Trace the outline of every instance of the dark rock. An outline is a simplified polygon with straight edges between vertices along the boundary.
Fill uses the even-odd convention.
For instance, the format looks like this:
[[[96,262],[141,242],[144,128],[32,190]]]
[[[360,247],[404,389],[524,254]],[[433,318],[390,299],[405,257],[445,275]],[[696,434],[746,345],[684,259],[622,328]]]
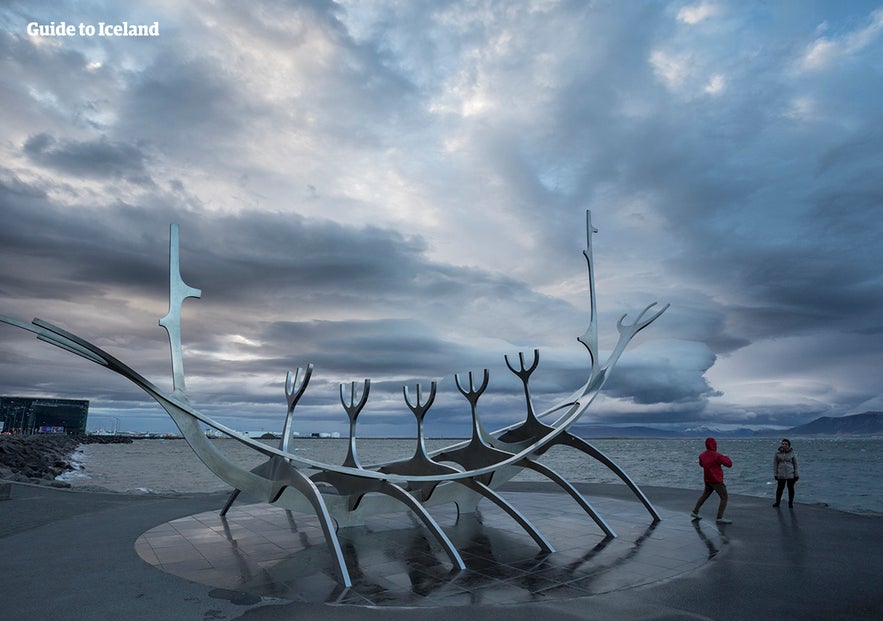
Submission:
[[[92,435],[85,435],[78,438],[80,444],[117,444],[121,443],[130,444],[133,442],[133,438],[126,436],[110,435],[112,436]]]
[[[33,479],[40,480],[51,480],[66,471],[75,469],[70,462],[70,456],[80,443],[78,438],[65,435],[39,435],[22,436],[0,435],[0,476],[9,480],[29,482]]]

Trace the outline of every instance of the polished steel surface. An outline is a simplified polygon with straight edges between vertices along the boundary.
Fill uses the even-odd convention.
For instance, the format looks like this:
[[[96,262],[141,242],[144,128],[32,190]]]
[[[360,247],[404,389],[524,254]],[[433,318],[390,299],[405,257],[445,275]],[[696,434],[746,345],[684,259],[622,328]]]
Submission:
[[[461,517],[476,511],[482,498],[493,503],[546,554],[555,550],[550,540],[507,498],[495,491],[525,467],[544,475],[568,494],[609,538],[618,534],[573,485],[538,460],[551,446],[574,448],[615,472],[647,509],[654,524],[662,518],[638,486],[610,457],[569,431],[600,391],[611,371],[632,338],[658,318],[669,306],[650,312],[655,303],[644,308],[633,322],[626,323],[626,314],[617,322],[618,342],[604,363],[600,363],[591,236],[596,232],[586,211],[587,244],[583,254],[587,262],[590,312],[588,329],[578,339],[589,352],[590,364],[587,381],[570,396],[543,412],[536,413],[531,398],[529,380],[541,361],[538,349],[527,363],[523,352],[519,352],[517,366],[505,355],[506,366],[522,381],[526,413],[523,421],[490,433],[485,430],[478,411],[478,401],[490,381],[487,369],[483,370],[481,385],[476,389],[471,371],[466,388],[455,374],[456,386],[469,404],[474,427],[471,439],[432,453],[426,451],[423,422],[437,395],[437,382],[431,382],[428,398],[418,383],[413,402],[408,387],[403,387],[404,402],[416,418],[416,449],[412,458],[363,468],[355,451],[356,421],[368,398],[371,380],[364,380],[361,397],[356,401],[356,383],[351,383],[349,404],[345,397],[345,386],[341,384],[341,402],[350,422],[350,448],[343,465],[326,464],[303,458],[288,450],[295,410],[311,379],[313,365],[286,375],[285,392],[288,406],[282,427],[283,435],[278,449],[252,439],[205,416],[190,405],[186,391],[181,338],[181,306],[186,298],[201,296],[201,291],[185,284],[180,275],[178,226],[171,225],[169,311],[159,322],[168,333],[172,362],[173,390],[167,393],[94,344],[37,318],[30,324],[0,315],[0,321],[31,331],[40,338],[122,375],[153,397],[169,414],[197,455],[217,476],[235,488],[219,515],[225,519],[240,492],[286,509],[315,515],[339,583],[348,588],[353,582],[337,529],[348,527],[364,527],[367,518],[409,510],[445,552],[454,571],[463,571],[466,565],[460,552],[428,509],[453,504]],[[248,472],[228,460],[207,438],[202,424],[225,434],[266,456],[268,461]]]
[[[450,504],[433,510],[434,517],[461,552],[467,566],[461,571],[450,566],[445,550],[426,539],[419,526],[401,512],[370,517],[362,527],[340,531],[341,547],[353,581],[351,589],[342,588],[334,579],[320,527],[314,517],[262,504],[239,505],[225,518],[214,512],[195,514],[163,523],[142,534],[134,546],[145,561],[165,572],[208,586],[264,597],[274,597],[303,602],[325,602],[348,606],[411,607],[465,606],[559,601],[633,588],[663,581],[695,570],[714,558],[723,547],[723,537],[713,524],[691,523],[686,513],[664,512],[665,521],[648,523],[639,503],[600,497],[597,505],[612,516],[620,537],[606,537],[581,518],[566,494],[536,491],[524,492],[506,490],[502,493],[542,525],[559,550],[553,554],[538,551],[528,537],[501,512],[490,506],[475,514],[459,515]]]

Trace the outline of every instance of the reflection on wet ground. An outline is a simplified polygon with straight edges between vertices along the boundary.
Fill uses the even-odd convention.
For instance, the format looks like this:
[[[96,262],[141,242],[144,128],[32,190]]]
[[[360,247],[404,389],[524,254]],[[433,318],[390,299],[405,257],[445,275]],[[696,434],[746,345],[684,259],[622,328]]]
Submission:
[[[620,536],[610,539],[564,494],[539,492],[503,492],[504,496],[522,511],[557,549],[553,554],[541,553],[532,539],[506,514],[488,503],[480,513],[458,517],[454,505],[431,511],[461,554],[468,569],[454,572],[447,555],[409,512],[370,517],[365,526],[340,530],[339,537],[354,586],[344,590],[336,581],[322,532],[315,518],[262,504],[236,505],[224,519],[212,511],[167,522],[141,535],[134,548],[145,561],[168,573],[233,594],[237,593],[307,602],[325,602],[361,606],[445,606],[512,603],[573,598],[639,586],[693,571],[719,553],[725,541],[712,523],[690,521],[689,514],[660,511],[663,521],[653,524],[641,503],[598,497],[589,500]]]

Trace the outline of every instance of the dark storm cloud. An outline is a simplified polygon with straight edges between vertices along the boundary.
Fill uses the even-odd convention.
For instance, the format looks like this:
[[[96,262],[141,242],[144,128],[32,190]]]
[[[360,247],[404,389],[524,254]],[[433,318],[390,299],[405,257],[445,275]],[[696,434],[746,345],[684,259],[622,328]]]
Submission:
[[[73,176],[100,178],[124,178],[131,182],[142,184],[150,184],[151,180],[146,174],[145,161],[146,157],[142,150],[132,144],[115,143],[103,138],[97,141],[81,142],[64,141],[58,142],[48,133],[41,133],[30,137],[24,144],[23,149],[26,156],[36,163]]]
[[[822,5],[804,11],[781,5],[620,3],[613,5],[540,4],[525,12],[491,1],[478,3],[410,4],[302,2],[106,7],[107,17],[160,19],[164,36],[148,41],[35,40],[22,33],[29,18],[60,19],[81,11],[70,6],[7,5],[0,30],[2,161],[0,176],[0,288],[11,313],[48,314],[137,355],[150,373],[167,375],[167,355],[155,318],[165,312],[167,224],[180,223],[183,275],[204,297],[185,305],[185,338],[194,394],[222,417],[222,402],[261,416],[279,400],[279,374],[313,360],[317,365],[315,387],[336,403],[336,382],[369,376],[376,381],[378,422],[394,425],[388,401],[401,408],[401,383],[439,378],[456,399],[450,373],[492,368],[487,415],[499,421],[523,411],[507,393],[520,389],[501,357],[542,347],[542,365],[531,383],[541,404],[568,393],[585,380],[585,354],[573,338],[586,328],[583,210],[593,210],[602,349],[613,347],[616,319],[656,299],[673,307],[623,357],[604,392],[604,421],[774,423],[782,421],[882,407],[877,368],[883,332],[882,244],[879,103],[883,90],[874,63],[880,52],[883,12],[873,1]],[[11,336],[3,343],[20,357],[29,345]],[[456,404],[442,399],[437,406],[464,420]],[[28,379],[6,364],[17,390]],[[134,398],[100,387],[117,404]],[[321,399],[310,397],[316,418],[326,414]],[[93,329],[96,315],[113,320]]]
[[[110,212],[84,206],[70,212],[54,204],[47,196],[46,191],[25,183],[7,172],[0,180],[0,202],[6,223],[0,232],[0,255],[9,269],[4,271],[3,280],[26,276],[13,267],[28,261],[41,265],[41,278],[27,278],[29,295],[67,298],[86,287],[118,286],[140,288],[147,283],[163,283],[162,276],[151,277],[151,272],[162,269],[162,256],[150,256],[144,243],[153,233],[145,226],[145,234],[135,236],[122,246],[118,226],[129,226],[136,230],[146,221],[153,221],[153,216],[148,210],[119,206],[119,212],[125,212],[129,217],[119,218],[112,208]],[[156,232],[153,240],[161,244],[162,233]],[[108,260],[109,249],[114,249],[114,259]],[[9,296],[13,296],[14,288],[8,288]]]
[[[618,366],[618,372],[612,375],[605,387],[606,396],[625,398],[642,405],[667,404],[675,410],[685,407],[696,410],[711,397],[720,395],[710,385],[704,374],[715,362],[715,357],[708,348],[699,343],[673,342],[664,341],[636,350]],[[651,349],[660,355],[648,356]]]
[[[210,408],[247,399],[257,407],[276,403],[284,371],[312,362],[318,367],[314,387],[319,393],[304,402],[314,407],[336,402],[336,382],[371,377],[381,402],[400,393],[402,385],[450,377],[455,372],[477,371],[512,351],[487,352],[441,333],[459,330],[458,319],[471,305],[502,304],[518,308],[527,320],[553,322],[574,312],[569,306],[535,294],[521,282],[502,275],[432,263],[425,256],[425,241],[375,227],[352,227],[285,214],[228,215],[121,204],[68,211],[52,202],[46,194],[8,174],[1,199],[10,224],[1,235],[0,257],[9,268],[0,278],[0,290],[8,291],[26,317],[34,313],[71,329],[71,318],[55,316],[53,300],[93,300],[103,313],[72,320],[79,333],[88,338],[98,333],[122,349],[120,355],[141,371],[164,376],[168,374],[164,340],[154,318],[140,311],[134,315],[126,300],[148,300],[161,313],[166,292],[167,222],[175,219],[181,226],[182,270],[188,282],[203,289],[203,300],[186,305],[194,320],[184,322],[185,346],[201,354],[188,362],[194,399]],[[291,321],[298,316],[317,317],[344,309],[350,314],[378,314],[381,319]],[[76,396],[88,385],[88,372],[77,367],[77,388],[56,384],[55,391]],[[120,403],[133,394],[123,386],[101,396]],[[102,329],[99,321],[109,313],[127,314],[129,318]],[[40,265],[40,279],[24,276],[33,265]],[[253,379],[247,384],[227,381],[230,375]],[[243,342],[229,343],[230,335],[242,335]],[[496,333],[502,338],[508,331],[497,324]],[[438,411],[447,408],[440,398]]]
[[[876,323],[882,295],[874,267],[881,260],[881,220],[867,217],[881,197],[879,175],[873,174],[869,159],[883,151],[873,119],[877,114],[861,104],[881,88],[879,81],[868,85],[862,64],[853,64],[837,73],[836,82],[846,90],[828,91],[822,77],[799,85],[825,98],[830,109],[848,111],[860,132],[824,133],[824,127],[803,127],[783,114],[799,86],[788,72],[797,52],[794,47],[771,47],[767,53],[723,57],[715,45],[678,33],[662,5],[631,6],[628,33],[613,27],[603,34],[617,63],[578,70],[556,100],[559,115],[553,115],[568,132],[552,132],[557,139],[547,153],[534,156],[536,168],[551,167],[553,179],[573,179],[586,193],[615,183],[653,199],[655,212],[667,222],[665,232],[690,249],[674,261],[665,256],[661,264],[703,282],[706,287],[724,286],[739,303],[721,305],[719,310],[740,324],[741,333],[721,338],[704,335],[720,354],[770,335],[824,330],[850,323]],[[648,88],[655,80],[647,58],[666,46],[678,50],[699,45],[709,59],[721,60],[713,69],[727,76],[727,96],[716,99]],[[703,62],[686,52],[684,71],[701,70]],[[780,24],[771,22],[748,38],[760,41]],[[555,156],[575,155],[575,163],[555,169]],[[842,175],[827,174],[834,161],[845,163]],[[817,25],[807,18],[802,23],[811,29]],[[633,107],[632,120],[622,116]],[[603,15],[593,25],[605,23]]]
[[[238,137],[244,119],[260,111],[251,108],[248,100],[238,95],[236,83],[222,69],[205,59],[180,59],[169,54],[162,54],[142,71],[130,76],[121,107],[121,121],[118,130],[127,135],[159,145],[164,148],[203,149],[218,139]],[[216,127],[223,127],[220,136],[206,141],[206,132],[214,132]]]
[[[425,258],[425,240],[374,227],[349,227],[325,220],[310,220],[294,214],[254,213],[243,216],[180,211],[160,204],[171,197],[158,194],[141,207],[122,203],[98,207],[83,205],[72,211],[54,204],[43,190],[8,173],[0,187],[0,196],[9,224],[0,235],[7,262],[25,255],[47,261],[47,268],[70,280],[71,290],[91,281],[116,286],[149,287],[154,294],[157,280],[163,280],[169,221],[181,224],[182,269],[205,290],[215,304],[240,306],[258,303],[273,306],[279,300],[307,309],[349,301],[355,311],[374,308],[378,303],[395,305],[408,298],[409,304],[428,309],[463,306],[470,298],[525,298],[519,303],[525,312],[572,312],[565,303],[549,309],[544,298],[528,290],[523,283],[500,274],[488,274],[476,269],[435,264]]]

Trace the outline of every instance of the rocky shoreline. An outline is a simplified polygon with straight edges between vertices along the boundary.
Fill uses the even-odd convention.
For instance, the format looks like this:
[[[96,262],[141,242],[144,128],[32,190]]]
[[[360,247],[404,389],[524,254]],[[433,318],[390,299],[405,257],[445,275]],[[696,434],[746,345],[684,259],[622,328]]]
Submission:
[[[46,485],[57,487],[70,487],[69,483],[56,480],[56,477],[75,468],[71,461],[71,456],[79,445],[93,443],[131,443],[133,439],[116,436],[71,436],[55,434],[39,434],[30,436],[0,435],[0,480]]]

